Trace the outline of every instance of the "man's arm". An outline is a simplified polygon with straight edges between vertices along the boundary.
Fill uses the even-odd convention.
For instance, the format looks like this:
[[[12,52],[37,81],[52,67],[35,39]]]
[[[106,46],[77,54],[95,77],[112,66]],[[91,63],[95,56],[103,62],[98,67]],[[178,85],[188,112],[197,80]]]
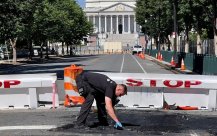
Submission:
[[[106,96],[105,97],[105,101],[107,112],[112,119],[116,122],[120,122],[119,121],[114,111],[114,109],[112,105],[112,101],[111,98],[110,98]]]

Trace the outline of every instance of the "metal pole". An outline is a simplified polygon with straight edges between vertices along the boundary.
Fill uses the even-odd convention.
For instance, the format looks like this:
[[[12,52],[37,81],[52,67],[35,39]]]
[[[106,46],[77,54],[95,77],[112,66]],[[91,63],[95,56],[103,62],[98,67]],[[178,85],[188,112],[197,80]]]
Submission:
[[[157,50],[160,50],[160,7],[159,7],[158,20],[158,45]]]
[[[174,0],[173,7],[174,14],[173,12],[174,16],[174,31],[175,35],[174,42],[174,51],[177,52],[177,0]]]

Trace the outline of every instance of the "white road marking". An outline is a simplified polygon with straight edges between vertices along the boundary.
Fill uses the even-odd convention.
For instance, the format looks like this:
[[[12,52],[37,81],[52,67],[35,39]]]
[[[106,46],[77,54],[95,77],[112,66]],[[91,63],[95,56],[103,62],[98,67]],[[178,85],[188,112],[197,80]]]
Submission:
[[[198,135],[195,131],[191,130],[190,132],[191,132],[190,136],[198,136]]]
[[[121,74],[123,70],[124,59],[125,55],[124,53],[122,63],[120,71]]]
[[[7,130],[20,130],[35,129],[50,129],[57,128],[57,126],[53,125],[32,125],[28,126],[0,126],[0,131]]]
[[[131,55],[135,60],[143,71],[143,72],[147,74],[147,73],[143,68],[136,58],[135,57],[134,55]]]

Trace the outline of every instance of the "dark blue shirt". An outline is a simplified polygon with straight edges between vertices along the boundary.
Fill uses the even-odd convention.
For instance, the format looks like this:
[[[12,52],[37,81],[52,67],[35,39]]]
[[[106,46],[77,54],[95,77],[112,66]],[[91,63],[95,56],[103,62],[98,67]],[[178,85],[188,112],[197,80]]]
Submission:
[[[83,76],[84,80],[88,82],[91,86],[92,87],[97,90],[98,93],[102,93],[106,96],[114,100],[115,98],[116,100],[115,91],[117,84],[107,76],[102,74],[97,73],[93,73],[85,72],[87,73],[83,73]]]

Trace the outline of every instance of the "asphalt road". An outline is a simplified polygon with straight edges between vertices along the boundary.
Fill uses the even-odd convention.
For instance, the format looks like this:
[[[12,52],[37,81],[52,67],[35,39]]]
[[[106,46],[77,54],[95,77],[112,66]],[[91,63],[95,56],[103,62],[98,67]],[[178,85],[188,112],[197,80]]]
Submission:
[[[118,116],[125,127],[122,131],[113,129],[113,122],[109,120],[111,126],[105,127],[98,126],[86,129],[74,129],[74,121],[75,121],[79,111],[79,107],[65,108],[61,106],[57,109],[42,109],[42,108],[30,110],[0,110],[0,135],[4,136],[21,135],[70,135],[124,135],[169,135],[173,136],[175,135],[192,136],[203,135],[201,136],[217,135],[217,111],[187,111],[169,110],[147,109],[118,109],[117,112]],[[114,54],[112,55],[86,56],[68,57],[63,58],[59,57],[44,61],[21,62],[17,65],[3,64],[0,65],[0,74],[9,74],[42,73],[57,73],[58,79],[62,81],[64,67],[70,66],[72,63],[83,67],[85,71],[102,72],[127,73],[155,73],[164,74],[168,73],[171,74],[172,72],[167,70],[147,59],[143,60],[135,56],[128,54]],[[97,114],[92,112],[88,119],[90,123],[97,121]]]
[[[172,72],[165,69],[151,61],[147,59],[143,60],[141,59],[137,56],[129,54],[113,54],[111,55],[91,55],[72,57],[55,57],[48,60],[42,61],[32,61],[28,62],[24,61],[19,62],[17,65],[5,64],[0,64],[0,74],[21,74],[42,73],[57,73],[58,79],[62,80],[63,78],[63,72],[64,68],[70,66],[71,64],[75,64],[83,67],[85,71],[100,72],[104,72],[125,73],[152,73],[167,74],[171,74]]]
[[[95,135],[116,135],[120,136],[133,135],[159,135],[182,136],[212,136],[217,135],[217,112],[205,111],[185,111],[169,110],[147,109],[118,109],[117,113],[124,126],[124,130],[117,130],[113,128],[114,122],[109,119],[110,125],[106,127],[98,126],[93,126],[89,128],[83,129],[74,129],[74,122],[76,119],[79,109],[78,107],[70,108],[66,108],[60,107],[62,108],[47,110],[49,109],[25,110],[10,110],[0,111],[0,136],[10,136],[14,135],[18,136],[23,135],[36,135],[40,136],[45,135],[57,135],[61,136],[66,135]],[[88,124],[90,125],[97,121],[97,116],[95,112],[91,112],[88,118]]]

